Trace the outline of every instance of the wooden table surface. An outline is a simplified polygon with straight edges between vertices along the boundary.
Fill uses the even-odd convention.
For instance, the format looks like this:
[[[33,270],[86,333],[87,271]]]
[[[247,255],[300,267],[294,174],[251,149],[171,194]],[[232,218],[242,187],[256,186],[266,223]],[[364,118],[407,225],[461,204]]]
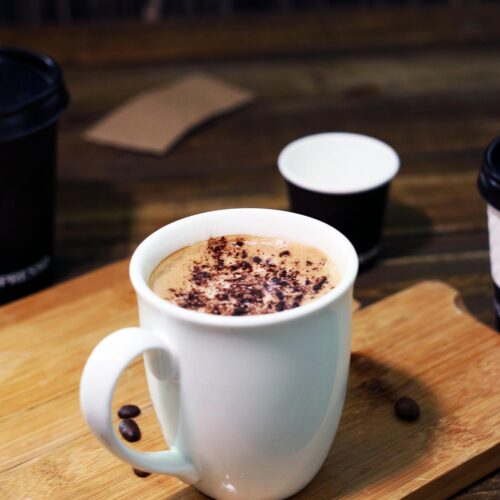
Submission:
[[[356,297],[365,305],[422,280],[435,278],[446,281],[462,293],[467,308],[485,323],[493,325],[492,300],[485,208],[475,185],[484,147],[500,132],[500,8],[495,5],[318,12],[291,15],[173,21],[157,26],[131,25],[0,30],[0,44],[25,46],[49,52],[61,62],[73,102],[60,124],[59,185],[57,223],[58,281],[64,280],[129,255],[140,241],[153,230],[180,217],[212,209],[253,206],[287,209],[285,186],[276,169],[276,158],[283,145],[300,136],[323,131],[352,131],[376,136],[392,145],[399,152],[403,166],[391,189],[380,263],[357,278]],[[166,156],[153,157],[90,144],[82,139],[82,130],[113,107],[137,92],[174,80],[193,71],[204,71],[257,92],[257,103],[195,129]],[[496,473],[461,493],[460,498],[493,497],[500,495],[500,474]]]

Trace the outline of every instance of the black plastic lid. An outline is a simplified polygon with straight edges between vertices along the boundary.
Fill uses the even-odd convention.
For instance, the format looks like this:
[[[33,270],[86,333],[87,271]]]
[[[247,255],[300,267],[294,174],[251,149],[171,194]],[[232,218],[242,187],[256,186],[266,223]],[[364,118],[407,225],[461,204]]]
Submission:
[[[0,143],[24,136],[53,123],[67,106],[69,101],[69,97],[58,65],[46,55],[21,49],[9,48],[0,48]]]
[[[500,137],[498,137],[492,141],[485,151],[484,160],[478,179],[478,188],[484,199],[492,206],[498,210],[500,210]]]

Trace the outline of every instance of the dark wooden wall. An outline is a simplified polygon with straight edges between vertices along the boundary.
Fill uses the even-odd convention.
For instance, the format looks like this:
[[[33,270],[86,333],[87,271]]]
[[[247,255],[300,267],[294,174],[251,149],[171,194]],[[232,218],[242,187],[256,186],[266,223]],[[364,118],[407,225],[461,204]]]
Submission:
[[[138,19],[148,22],[156,22],[168,17],[203,16],[226,15],[265,12],[324,9],[344,9],[366,7],[376,8],[387,6],[414,7],[418,5],[424,6],[437,4],[455,6],[465,4],[493,3],[497,0],[299,0],[0,0],[0,25],[6,26],[13,25],[54,23],[60,24],[80,22],[94,22],[127,19]]]

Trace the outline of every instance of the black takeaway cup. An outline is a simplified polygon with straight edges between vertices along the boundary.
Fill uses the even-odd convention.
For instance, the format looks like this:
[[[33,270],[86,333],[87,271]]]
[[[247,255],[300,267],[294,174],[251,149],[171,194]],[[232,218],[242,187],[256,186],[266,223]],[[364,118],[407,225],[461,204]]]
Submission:
[[[496,317],[496,326],[498,331],[500,331],[500,137],[497,137],[488,147],[485,152],[483,164],[481,168],[478,180],[478,187],[480,192],[487,203],[487,211],[489,236],[491,271],[493,280],[494,292],[494,305]]]
[[[56,133],[57,119],[68,104],[68,96],[60,70],[53,60],[45,55],[19,49],[0,49],[0,286],[0,305],[37,290],[50,283],[53,259],[54,198],[56,158]]]
[[[287,184],[292,211],[318,219],[331,225],[344,234],[353,244],[357,252],[361,268],[366,267],[374,261],[380,252],[381,235],[390,182],[399,170],[400,160],[394,149],[380,140],[367,136],[358,134],[338,132],[316,134],[299,139],[286,146],[280,154],[278,160],[278,167]]]

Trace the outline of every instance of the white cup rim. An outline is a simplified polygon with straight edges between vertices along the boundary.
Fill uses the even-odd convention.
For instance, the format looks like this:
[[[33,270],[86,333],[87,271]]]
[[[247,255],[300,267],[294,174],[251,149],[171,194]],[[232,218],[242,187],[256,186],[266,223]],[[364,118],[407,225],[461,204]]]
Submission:
[[[307,190],[327,194],[352,194],[371,190],[390,182],[398,172],[400,167],[400,160],[396,151],[388,144],[376,138],[366,135],[347,132],[324,132],[303,137],[293,141],[283,148],[278,157],[277,163],[281,175],[290,183]],[[384,172],[372,179],[366,177],[362,179],[358,186],[351,186],[340,183],[336,186],[328,183],[326,179],[314,180],[297,174],[290,165],[293,157],[300,150],[308,147],[312,148],[319,143],[325,144],[334,141],[349,141],[354,147],[371,148],[374,153],[378,152],[383,154],[387,162],[384,166]]]
[[[178,220],[159,229],[146,238],[137,248],[132,256],[129,271],[132,284],[139,298],[154,308],[161,311],[178,320],[198,324],[222,328],[240,328],[264,326],[268,326],[304,317],[329,306],[343,295],[353,286],[358,270],[358,259],[355,249],[347,238],[336,229],[320,221],[306,216],[280,210],[253,208],[237,208],[205,212]],[[329,232],[342,249],[348,264],[342,268],[342,276],[337,286],[320,297],[297,308],[260,315],[230,316],[217,315],[185,309],[161,298],[155,294],[149,286],[143,272],[142,265],[156,243],[167,234],[173,231],[181,231],[183,226],[187,226],[197,218],[209,216],[220,217],[235,212],[248,215],[257,214],[280,216],[289,221],[300,218],[317,227]],[[160,263],[156,262],[154,267]]]

